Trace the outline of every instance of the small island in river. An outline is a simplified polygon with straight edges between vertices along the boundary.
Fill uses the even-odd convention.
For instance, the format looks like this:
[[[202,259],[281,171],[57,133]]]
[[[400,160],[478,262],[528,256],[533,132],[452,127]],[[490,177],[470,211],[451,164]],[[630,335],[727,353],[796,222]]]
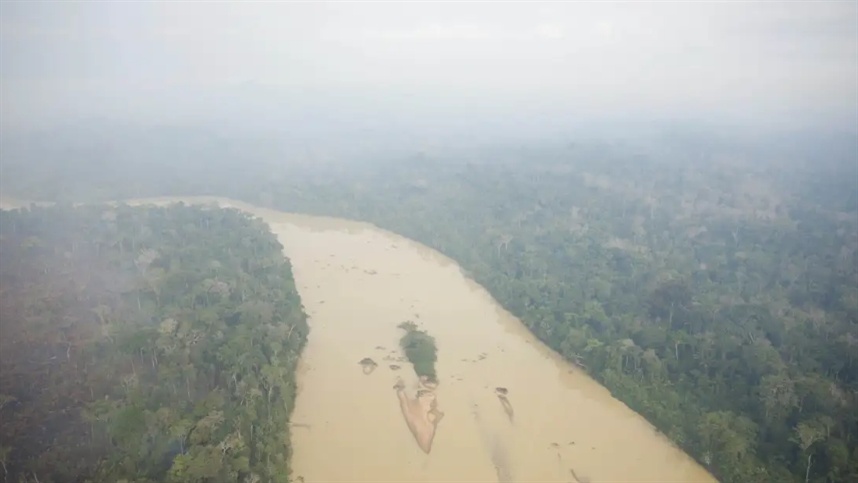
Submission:
[[[407,332],[400,340],[400,346],[409,362],[413,365],[416,374],[422,378],[426,378],[429,383],[437,384],[437,375],[435,369],[435,364],[437,360],[437,349],[434,338],[424,331],[419,329],[415,323],[410,321],[400,323],[399,327]]]
[[[398,326],[407,332],[400,340],[400,345],[406,357],[413,366],[415,371],[419,378],[419,386],[413,399],[406,393],[404,380],[399,379],[394,387],[407,425],[422,450],[426,453],[430,452],[437,426],[444,414],[437,409],[437,402],[434,390],[438,384],[435,363],[437,359],[437,350],[434,338],[420,329],[413,322],[407,321]]]

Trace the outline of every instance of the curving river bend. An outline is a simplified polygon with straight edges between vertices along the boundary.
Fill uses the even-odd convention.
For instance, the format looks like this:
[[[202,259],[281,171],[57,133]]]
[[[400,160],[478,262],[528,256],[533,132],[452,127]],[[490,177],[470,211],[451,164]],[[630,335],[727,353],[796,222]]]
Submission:
[[[211,203],[240,209],[265,220],[283,244],[285,255],[289,257],[311,330],[299,367],[297,403],[292,417],[293,481],[313,482],[660,482],[714,482],[714,478],[607,390],[538,341],[517,319],[498,305],[484,289],[464,276],[456,263],[423,245],[365,223],[286,213],[221,198],[187,197],[132,200],[128,204]],[[399,377],[413,396],[419,380],[398,351],[399,323],[410,319],[436,338],[438,349],[436,403],[444,416],[438,425],[430,453],[423,453],[405,423],[395,385]],[[21,203],[3,199],[0,206],[13,207]],[[364,358],[371,358],[378,366],[359,365]],[[504,398],[497,393],[498,386],[507,389]]]

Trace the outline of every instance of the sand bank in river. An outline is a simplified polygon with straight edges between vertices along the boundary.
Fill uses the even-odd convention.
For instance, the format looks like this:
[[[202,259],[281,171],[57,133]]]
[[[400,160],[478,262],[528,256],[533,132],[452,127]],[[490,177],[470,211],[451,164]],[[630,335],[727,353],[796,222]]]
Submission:
[[[415,438],[420,448],[426,453],[430,453],[438,424],[445,415],[437,409],[437,401],[433,386],[421,378],[415,397],[409,397],[406,391],[404,382],[400,378],[394,387],[399,401],[403,417],[409,429]]]

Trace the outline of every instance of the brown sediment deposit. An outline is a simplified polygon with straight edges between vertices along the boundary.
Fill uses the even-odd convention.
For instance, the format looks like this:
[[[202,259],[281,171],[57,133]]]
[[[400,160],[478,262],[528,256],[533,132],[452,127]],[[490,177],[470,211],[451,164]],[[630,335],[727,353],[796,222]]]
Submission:
[[[420,385],[425,388],[431,390],[435,390],[438,386],[438,382],[435,380],[433,380],[426,376],[420,376],[419,379]]]
[[[358,362],[362,367],[363,373],[368,375],[372,373],[376,369],[378,364],[374,360],[367,357]]]
[[[434,390],[426,388],[422,381],[415,397],[411,399],[406,392],[405,385],[400,378],[394,387],[398,398],[403,416],[409,429],[415,438],[420,448],[426,453],[430,453],[438,424],[445,415],[437,409],[437,402]]]

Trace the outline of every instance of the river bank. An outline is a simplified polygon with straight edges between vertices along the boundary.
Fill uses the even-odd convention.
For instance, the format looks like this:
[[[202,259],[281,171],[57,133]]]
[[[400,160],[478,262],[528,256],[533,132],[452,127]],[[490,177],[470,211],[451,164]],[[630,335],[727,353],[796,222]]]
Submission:
[[[292,427],[294,477],[309,481],[354,481],[356,475],[371,481],[616,481],[709,482],[714,478],[603,387],[539,342],[516,318],[500,307],[482,287],[465,277],[455,262],[420,244],[366,223],[280,212],[226,199],[193,197],[128,200],[128,204],[211,203],[239,209],[265,220],[284,246],[312,329],[297,373],[299,389]],[[394,367],[403,364],[398,342],[402,331],[396,326],[405,320],[414,320],[436,337],[438,384],[432,401],[445,416],[438,424],[431,451],[427,454],[417,445],[402,416],[396,383],[401,378],[406,391],[420,390],[417,375]],[[365,374],[358,362],[368,357],[379,363],[377,368]],[[3,200],[0,206],[15,207],[14,200]]]

